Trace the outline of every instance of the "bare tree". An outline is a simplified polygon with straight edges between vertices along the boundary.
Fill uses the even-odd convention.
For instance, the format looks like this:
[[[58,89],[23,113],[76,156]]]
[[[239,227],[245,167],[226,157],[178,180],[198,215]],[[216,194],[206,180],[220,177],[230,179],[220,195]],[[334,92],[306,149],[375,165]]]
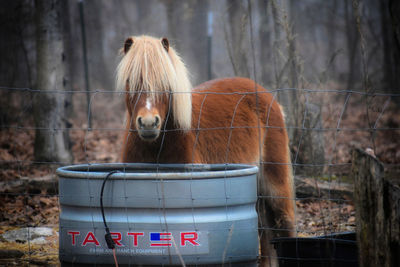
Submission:
[[[64,47],[60,13],[61,15],[61,0],[35,0],[36,15],[37,39],[37,87],[41,92],[36,94],[34,104],[34,115],[36,130],[34,152],[36,161],[71,163],[72,159],[72,155],[68,148],[68,132],[64,130],[66,128],[65,95],[63,91],[65,87],[66,56],[64,52]]]
[[[359,36],[357,32],[357,29],[353,12],[352,1],[346,0],[344,8],[345,16],[345,25],[347,48],[348,58],[349,56],[348,63],[347,90],[353,90],[354,84],[356,79],[357,71],[360,69],[356,66],[360,66],[359,61],[358,50]]]
[[[277,1],[271,0],[275,34],[278,36],[284,36],[286,40],[276,40],[274,53],[276,73],[275,77],[278,88],[287,86],[291,89],[281,91],[278,96],[280,102],[285,109],[286,117],[286,122],[293,158],[293,163],[309,164],[322,166],[325,160],[324,155],[324,143],[323,134],[318,131],[310,131],[305,129],[322,128],[321,108],[318,104],[309,102],[307,93],[302,90],[305,82],[302,66],[300,54],[297,48],[296,29],[294,26],[299,18],[297,13],[299,3],[295,1],[289,1],[289,14],[287,14],[284,8],[278,5]],[[315,175],[322,171],[322,167],[306,167],[304,168],[295,168],[295,170],[301,170]],[[279,47],[286,47],[286,51],[280,50]],[[279,56],[281,54],[286,56]]]
[[[395,46],[394,52],[395,56],[395,60],[397,68],[398,69],[400,65],[400,2],[395,0],[389,0],[389,5],[390,15],[393,33],[392,32]],[[397,83],[393,89],[393,91],[398,90],[400,86],[400,78],[398,74],[397,76]],[[399,99],[398,97],[394,99],[398,106],[400,106],[400,97]],[[399,73],[399,71],[396,72]]]
[[[383,44],[383,59],[384,79],[384,83],[383,85],[385,90],[391,93],[395,93],[398,89],[400,85],[400,78],[398,74],[400,73],[400,49],[396,45],[396,35],[395,37],[396,25],[395,18],[400,16],[396,12],[391,12],[394,8],[396,4],[390,2],[390,0],[379,0],[380,7],[381,27],[382,33],[381,33]]]
[[[183,5],[182,5],[176,1],[172,0],[165,0],[161,1],[163,2],[166,8],[167,17],[168,23],[168,29],[169,35],[168,37],[172,42],[178,51],[181,51],[181,46],[180,42],[176,42],[177,39],[181,29],[180,26],[183,26],[178,22],[183,22],[181,21],[182,17],[181,14],[183,14],[182,9],[183,9]]]
[[[140,34],[144,34],[146,25],[149,23],[152,18],[146,15],[150,13],[151,6],[151,2],[147,0],[138,0],[136,1],[137,9],[137,30]]]
[[[335,22],[337,18],[338,6],[338,1],[336,0],[332,0],[328,6],[327,7],[328,15],[327,13],[329,24],[327,25],[328,35],[328,53],[330,53],[332,62],[330,66],[333,75],[335,75],[336,71],[336,64],[333,63],[334,58],[337,52],[336,51],[336,41],[337,35],[336,33],[337,29],[337,25]]]
[[[104,88],[108,89],[113,87],[113,81],[109,74],[115,71],[110,69],[110,65],[106,58],[106,54],[108,53],[106,44],[106,29],[104,20],[108,17],[107,1],[100,1],[88,0],[83,2],[84,22],[86,30],[86,37],[87,53],[89,68],[89,76],[91,88]],[[96,10],[96,13],[91,11]]]
[[[230,53],[231,62],[233,66],[234,73],[236,76],[249,77],[249,71],[246,52],[244,48],[244,43],[246,39],[247,26],[248,20],[248,12],[242,0],[230,0],[226,2],[227,6],[228,18],[230,33],[230,40],[226,40],[227,42],[228,50]]]
[[[391,25],[389,19],[388,0],[379,0],[380,6],[381,29],[381,33],[383,44],[383,64],[384,74],[383,72],[384,78],[384,87],[389,88],[395,83],[394,80],[397,75],[393,72],[394,70],[394,59],[392,56],[393,52],[392,32]]]
[[[208,79],[207,66],[207,54],[208,50],[207,35],[207,29],[208,1],[200,0],[191,0],[186,7],[185,12],[186,16],[185,25],[188,25],[188,31],[186,31],[187,47],[185,47],[186,54],[188,55],[187,59],[190,64],[191,72],[193,79],[196,84],[206,81]]]
[[[272,81],[272,74],[270,66],[272,59],[272,52],[271,54],[272,49],[270,23],[268,11],[269,5],[269,0],[258,0],[258,9],[260,17],[259,37],[260,41],[260,54],[261,76],[261,81],[264,86],[271,85]]]
[[[391,18],[391,19],[396,46],[398,51],[400,51],[400,2],[395,0],[389,0],[389,7]]]
[[[191,79],[193,84],[198,84],[207,80],[208,76],[207,69],[207,52],[208,47],[207,38],[207,18],[209,7],[209,1],[201,0],[189,0],[182,2],[171,0],[164,0],[161,2],[165,5],[168,24],[168,31],[169,35],[167,37],[180,54],[185,58],[185,62],[188,66],[189,71],[191,74]]]
[[[283,70],[281,71],[282,68],[280,64],[281,62],[280,52],[282,33],[282,26],[280,12],[279,8],[275,0],[271,0],[271,11],[273,19],[273,51],[272,55],[274,68],[274,79],[275,87],[277,88],[281,88],[283,84],[282,83],[282,76],[281,74]]]
[[[32,88],[35,81],[35,68],[34,64],[36,55],[35,50],[35,44],[33,36],[35,35],[35,29],[32,21],[34,17],[34,12],[32,12],[33,3],[28,1],[16,0],[14,1],[0,1],[0,85],[7,87],[21,87]],[[30,99],[25,97],[20,97],[21,94],[10,93],[9,91],[0,90],[0,125],[6,125],[11,122],[21,124],[19,117],[20,112],[16,112],[13,108],[24,106],[30,103]],[[28,107],[26,110],[28,116],[31,113]]]
[[[70,13],[70,4],[66,1],[62,1],[61,5],[63,11],[61,17],[62,30],[63,34],[64,52],[65,55],[70,55],[68,58],[68,63],[65,69],[64,89],[71,92],[65,95],[65,102],[66,114],[69,118],[73,115],[72,84],[72,74],[74,70],[73,68],[73,64],[70,64],[74,50],[74,46],[71,32]]]

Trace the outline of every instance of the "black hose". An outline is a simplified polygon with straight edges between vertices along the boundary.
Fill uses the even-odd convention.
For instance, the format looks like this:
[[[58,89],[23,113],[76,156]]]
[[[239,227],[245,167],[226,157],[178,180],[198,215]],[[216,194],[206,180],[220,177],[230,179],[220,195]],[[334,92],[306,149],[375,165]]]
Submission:
[[[108,179],[111,175],[116,173],[120,171],[110,171],[106,176],[103,181],[100,194],[100,204],[103,221],[105,227],[106,235],[105,233],[105,238],[107,245],[109,249],[113,249],[115,248],[115,244],[114,240],[113,240],[108,226],[106,220],[104,212],[103,199],[103,195],[105,184]]]

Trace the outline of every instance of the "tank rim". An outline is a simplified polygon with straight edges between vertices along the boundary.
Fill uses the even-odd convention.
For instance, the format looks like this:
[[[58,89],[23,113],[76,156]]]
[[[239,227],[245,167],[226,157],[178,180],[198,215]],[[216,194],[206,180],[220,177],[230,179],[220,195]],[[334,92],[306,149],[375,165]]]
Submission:
[[[164,164],[142,163],[97,163],[93,164],[84,164],[64,166],[57,169],[56,174],[61,178],[84,179],[103,179],[112,171],[118,171],[112,174],[110,178],[115,179],[120,179],[124,180],[129,179],[137,179],[178,180],[187,179],[191,180],[196,179],[227,178],[252,175],[258,173],[258,167],[254,165],[238,164]]]

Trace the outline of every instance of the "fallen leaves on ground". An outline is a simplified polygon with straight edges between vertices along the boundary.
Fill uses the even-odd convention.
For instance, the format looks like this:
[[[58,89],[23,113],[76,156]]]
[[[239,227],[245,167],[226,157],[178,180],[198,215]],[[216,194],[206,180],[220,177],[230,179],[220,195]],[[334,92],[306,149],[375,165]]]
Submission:
[[[312,200],[307,199],[305,200],[296,200],[296,219],[297,231],[303,236],[318,236],[349,231],[355,231],[355,209],[353,203],[350,201],[334,201],[314,199]]]
[[[57,236],[58,227],[53,228],[54,235],[46,237],[46,244],[32,244],[28,242],[8,242],[0,239],[0,266],[19,266],[23,267],[28,266],[59,266],[58,253],[58,234]],[[3,225],[0,229],[0,234],[15,228],[11,228]]]

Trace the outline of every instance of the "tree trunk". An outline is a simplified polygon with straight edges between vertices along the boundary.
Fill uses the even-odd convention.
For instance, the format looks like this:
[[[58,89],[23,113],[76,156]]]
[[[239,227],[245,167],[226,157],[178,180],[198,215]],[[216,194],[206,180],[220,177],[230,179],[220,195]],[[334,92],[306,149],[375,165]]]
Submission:
[[[36,162],[37,161],[69,163],[72,161],[72,155],[68,148],[68,133],[65,129],[67,124],[65,108],[65,94],[62,92],[65,88],[65,78],[66,64],[60,15],[61,13],[61,0],[35,0],[36,13],[37,39],[37,89],[41,91],[34,96],[34,113],[36,129],[34,152]]]
[[[347,0],[344,7],[345,15],[346,38],[347,46],[348,51],[347,52],[349,56],[348,65],[347,90],[354,90],[354,85],[359,68],[356,68],[361,65],[358,62],[358,58],[357,54],[358,52],[357,47],[358,49],[359,36],[357,32],[357,28],[355,20],[353,14],[352,1]]]
[[[400,76],[396,74],[400,73],[400,2],[395,0],[389,0],[389,7],[388,7],[390,15],[390,19],[392,31],[392,37],[391,37],[393,44],[393,58],[394,66],[393,64],[395,78],[394,83],[388,92],[391,93],[397,93],[400,86]],[[400,107],[400,99],[395,97],[394,102]]]
[[[202,0],[192,0],[183,2],[172,0],[164,0],[161,2],[165,5],[168,24],[168,37],[169,41],[178,52],[185,59],[185,63],[190,71],[191,77],[191,82],[195,85],[208,80],[208,60],[207,56],[208,50],[207,22],[209,6],[209,2]]]
[[[182,29],[182,26],[180,22],[182,22],[182,18],[181,14],[183,14],[182,9],[183,9],[183,5],[182,5],[176,1],[172,0],[166,0],[162,2],[165,4],[167,16],[168,26],[168,31],[169,35],[168,37],[169,41],[173,44],[177,51],[182,51],[182,46],[180,41],[177,41],[181,38],[178,38],[180,33]]]
[[[337,52],[336,51],[336,43],[337,39],[336,34],[337,28],[337,24],[335,23],[337,19],[338,5],[338,0],[334,0],[330,2],[332,6],[328,5],[328,12],[327,16],[328,16],[330,22],[328,26],[327,25],[328,35],[328,52],[331,59],[332,59],[330,68],[331,70],[331,77],[336,77],[336,65],[334,61],[333,63],[333,60]]]
[[[400,2],[396,0],[389,0],[389,7],[393,32],[394,37],[397,50],[400,52]]]
[[[107,15],[107,7],[104,1],[97,1],[92,0],[83,2],[84,22],[84,26],[86,30],[86,40],[88,62],[88,66],[90,75],[89,80],[90,88],[102,88],[106,89],[113,88],[113,80],[111,79],[109,74],[115,71],[111,68],[111,64],[107,61],[106,56],[108,52],[106,49],[106,42],[107,38],[106,33],[106,27],[104,26],[109,18],[106,19]],[[95,10],[97,12],[90,12]]]
[[[284,25],[285,35],[286,33],[287,50],[288,60],[287,58],[288,70],[288,87],[294,90],[283,91],[286,99],[287,117],[287,122],[289,126],[293,126],[297,127],[302,125],[302,119],[304,112],[305,104],[305,100],[302,93],[299,89],[299,85],[300,81],[299,74],[300,69],[299,65],[298,54],[296,46],[296,34],[293,25],[295,21],[296,14],[296,9],[295,2],[289,0],[289,17],[285,19]],[[291,128],[293,129],[288,129],[288,133],[292,144],[296,145],[302,140],[299,140],[300,136],[300,129]]]
[[[280,57],[280,49],[282,45],[280,40],[281,40],[282,25],[280,24],[281,18],[280,13],[277,4],[275,0],[271,0],[271,10],[273,21],[273,31],[274,35],[273,36],[272,59],[274,67],[274,87],[277,88],[282,88],[282,78],[280,74],[281,70]],[[278,100],[281,100],[281,95],[278,95]]]
[[[146,15],[150,13],[151,7],[151,2],[147,0],[138,0],[136,1],[137,9],[137,32],[140,34],[144,34],[146,31],[146,26],[150,23],[153,18],[146,16]]]
[[[360,266],[380,266],[384,267],[395,266],[400,266],[400,181],[397,175],[395,178],[385,177],[383,165],[374,157],[356,148],[352,155],[352,174],[354,178],[354,196],[356,208],[357,236],[359,248],[360,262]]]
[[[208,1],[200,0],[193,0],[187,2],[185,14],[188,14],[184,24],[188,26],[188,31],[185,32],[186,36],[187,43],[185,50],[187,55],[187,59],[190,64],[189,66],[191,71],[192,79],[194,84],[198,84],[208,80],[208,61],[207,56],[208,48],[207,29],[208,7]]]
[[[269,0],[258,0],[258,7],[260,19],[259,35],[260,39],[260,55],[261,77],[261,84],[266,87],[270,87],[272,84],[272,72],[271,67],[272,55],[271,51],[272,51],[271,37],[270,22],[268,14],[268,10]]]
[[[227,6],[228,16],[228,20],[230,31],[230,40],[227,40],[227,44],[231,49],[231,58],[235,76],[249,77],[250,73],[248,67],[246,51],[244,47],[246,38],[247,27],[248,22],[247,9],[243,4],[243,0],[230,0],[226,2]]]
[[[391,21],[389,11],[389,0],[380,0],[380,6],[381,28],[382,32],[381,35],[383,43],[383,63],[384,77],[383,86],[386,91],[390,93],[397,93],[394,89],[400,86],[398,74],[400,72],[398,56],[396,52],[395,45],[395,41],[393,33]]]
[[[71,62],[73,52],[75,43],[74,44],[71,32],[70,21],[70,14],[71,16],[69,2],[63,0],[61,4],[63,12],[61,16],[62,26],[64,50],[64,54],[70,55],[68,63]],[[72,89],[73,91],[72,84],[72,74],[74,69],[72,64],[67,64],[65,70],[64,89],[72,93],[65,94],[65,103],[66,115],[69,119],[73,114],[73,100],[72,95],[73,97]]]

